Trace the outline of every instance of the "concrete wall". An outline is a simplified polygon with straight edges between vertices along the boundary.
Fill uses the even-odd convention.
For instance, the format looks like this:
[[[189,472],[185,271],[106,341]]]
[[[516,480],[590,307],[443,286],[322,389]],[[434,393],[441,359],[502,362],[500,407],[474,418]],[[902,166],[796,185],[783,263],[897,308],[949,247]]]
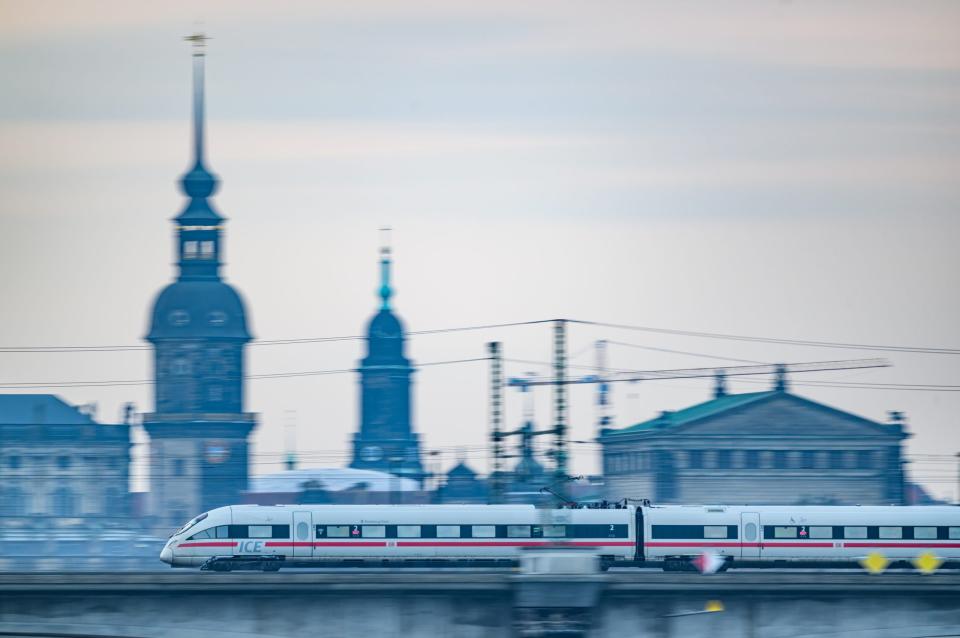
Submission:
[[[363,573],[351,572],[242,574],[186,572],[153,574],[47,575],[0,574],[0,634],[149,637],[174,636],[188,638],[311,637],[362,638],[378,636],[411,638],[529,636],[562,635],[621,638],[634,637],[782,638],[827,636],[849,638],[927,638],[935,636],[960,636],[960,574],[947,573],[925,576],[909,573],[870,575],[808,572],[794,574],[743,572],[709,576],[658,573],[650,570],[619,571],[597,576],[519,576],[509,572],[453,572]],[[725,611],[703,613],[707,600],[721,600]]]

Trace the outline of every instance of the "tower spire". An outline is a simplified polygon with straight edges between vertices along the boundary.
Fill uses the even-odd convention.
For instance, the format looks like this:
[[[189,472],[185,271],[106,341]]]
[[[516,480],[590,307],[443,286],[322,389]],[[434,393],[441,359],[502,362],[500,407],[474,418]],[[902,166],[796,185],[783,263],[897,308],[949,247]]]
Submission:
[[[184,38],[193,45],[193,167],[180,179],[184,193],[191,199],[185,211],[178,217],[178,221],[211,221],[218,222],[222,219],[211,207],[207,199],[215,192],[217,185],[217,178],[206,169],[205,162],[205,60],[206,42],[211,38],[199,32]]]
[[[196,165],[202,166],[204,159],[204,96],[205,83],[204,72],[204,62],[206,46],[206,41],[211,38],[199,32],[183,38],[192,44],[193,48],[193,113],[194,135],[194,159]]]
[[[181,187],[189,199],[185,208],[174,220],[177,227],[179,253],[178,266],[181,280],[219,280],[219,269],[221,265],[221,240],[220,233],[224,218],[215,211],[209,198],[215,192],[218,180],[205,166],[205,114],[204,110],[205,96],[204,79],[206,42],[210,39],[204,33],[196,33],[185,38],[193,47],[193,149],[192,168],[181,178]]]
[[[390,310],[390,299],[393,293],[390,283],[391,255],[390,238],[391,228],[387,227],[380,228],[381,236],[381,247],[380,251],[381,257],[380,263],[381,267],[381,285],[379,289],[379,294],[382,300],[381,310]]]

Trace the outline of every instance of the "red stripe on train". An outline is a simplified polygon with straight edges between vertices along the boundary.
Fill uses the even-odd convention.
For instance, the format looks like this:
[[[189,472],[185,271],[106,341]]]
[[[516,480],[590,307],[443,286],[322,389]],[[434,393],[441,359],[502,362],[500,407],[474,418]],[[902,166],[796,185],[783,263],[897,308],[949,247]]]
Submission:
[[[715,542],[696,541],[692,542],[645,542],[644,545],[651,547],[745,547],[755,547],[759,544],[743,544],[735,542]]]
[[[546,541],[451,541],[429,542],[407,541],[398,541],[397,547],[509,547],[574,546],[592,547],[599,546],[635,546],[632,541],[619,542],[566,542],[560,541],[556,542]]]
[[[178,547],[182,548],[193,547],[232,547],[237,543],[234,541],[228,541],[226,542],[195,542],[181,543]]]
[[[855,543],[844,543],[844,547],[859,548],[868,548],[872,547],[889,548],[925,548],[929,549],[942,548],[960,548],[960,543],[940,543],[936,544],[926,543],[878,543],[859,542]]]
[[[802,548],[806,547],[823,548],[833,548],[833,542],[765,542],[759,545],[762,548]]]
[[[762,543],[716,542],[699,541],[685,542],[671,542],[648,542],[644,543],[645,546],[654,547],[707,547],[764,548],[832,548],[834,543],[822,542],[766,542]]]
[[[371,541],[330,541],[308,542],[292,542],[288,541],[282,542],[267,542],[266,547],[324,547],[328,546],[339,547],[381,547],[386,546],[386,543],[381,541],[377,542]]]

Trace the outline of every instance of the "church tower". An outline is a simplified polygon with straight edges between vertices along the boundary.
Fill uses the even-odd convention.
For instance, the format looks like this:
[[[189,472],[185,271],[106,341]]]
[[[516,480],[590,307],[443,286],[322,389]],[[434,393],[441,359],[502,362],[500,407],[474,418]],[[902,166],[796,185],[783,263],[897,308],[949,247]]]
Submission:
[[[239,294],[221,278],[224,218],[214,210],[209,199],[217,189],[218,179],[206,169],[204,149],[204,35],[194,35],[186,39],[193,43],[193,166],[181,179],[181,188],[189,199],[183,211],[174,219],[178,278],[162,290],[154,302],[147,339],[154,349],[155,411],[143,415],[143,425],[150,438],[150,467],[151,513],[160,525],[179,525],[204,510],[240,502],[241,492],[247,489],[248,465],[248,437],[257,423],[255,414],[244,412],[244,348],[250,340],[244,304]]]
[[[411,378],[414,371],[410,360],[405,357],[405,337],[403,325],[393,312],[390,301],[393,291],[390,283],[391,265],[391,251],[386,241],[381,249],[381,285],[379,291],[381,306],[368,325],[366,334],[367,354],[359,367],[361,393],[360,401],[361,417],[360,431],[354,435],[352,468],[379,470],[421,480],[424,475],[420,457],[419,438],[413,431],[411,420]]]

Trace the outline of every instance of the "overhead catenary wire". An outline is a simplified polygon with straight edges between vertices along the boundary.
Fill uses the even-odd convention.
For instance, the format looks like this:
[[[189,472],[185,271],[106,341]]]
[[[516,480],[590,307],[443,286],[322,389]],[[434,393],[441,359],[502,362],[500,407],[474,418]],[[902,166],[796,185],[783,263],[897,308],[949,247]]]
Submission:
[[[888,344],[870,344],[802,339],[794,339],[665,328],[578,319],[562,319],[568,323],[634,331],[692,337],[812,347],[912,353],[956,355],[960,354],[960,348],[892,345]],[[53,353],[86,352],[137,351],[149,350],[153,346],[137,344],[118,345],[48,346],[0,346],[0,353]],[[407,332],[408,336],[428,335],[553,323],[558,319],[538,319],[525,321],[470,325],[413,331]],[[328,336],[258,340],[251,342],[250,346],[264,346],[364,340],[364,335],[344,335],[340,336]]]
[[[898,352],[929,354],[960,355],[960,349],[954,348],[852,343],[766,337],[663,328],[596,321],[573,319],[566,319],[569,323],[635,331],[682,336],[764,343],[813,347]]]
[[[127,345],[95,345],[73,346],[0,346],[0,353],[57,353],[90,352],[141,351],[151,350],[153,346],[149,345],[129,344]],[[470,325],[412,331],[407,331],[406,336],[419,336],[523,326],[548,323],[553,320],[532,320],[528,321]],[[362,335],[343,335],[340,336],[292,338],[260,340],[251,341],[248,345],[253,346],[263,346],[320,343],[364,340],[366,337]]]
[[[764,361],[760,361],[737,358],[673,349],[631,343],[613,340],[605,340],[608,344],[651,351],[682,355],[703,358],[747,364],[764,365],[770,365],[772,362]]]
[[[739,374],[735,368],[692,368],[668,370],[617,370],[611,371],[623,377],[609,381],[669,381],[711,377],[720,369],[730,376],[737,377],[738,382],[749,383],[765,383],[758,380],[740,378],[746,375],[771,375],[772,371],[745,371]],[[960,392],[960,385],[940,384],[878,383],[833,381],[791,381],[791,385],[800,386],[884,390],[944,392]],[[0,389],[16,390],[56,388],[109,387],[144,386],[154,385],[155,380],[90,380],[38,382],[0,382]],[[358,372],[355,368],[342,368],[338,369],[294,371],[244,375],[246,380],[261,380],[349,374]],[[489,361],[487,357],[476,357],[419,363],[418,367],[429,367]],[[528,360],[504,359],[509,362],[550,366],[549,362]],[[529,385],[550,385],[552,381],[546,378],[530,381]],[[579,381],[575,379],[568,381],[574,385],[581,383],[593,383],[595,379],[589,376]],[[594,370],[594,366],[577,366]],[[795,365],[812,365],[816,363]]]
[[[112,387],[146,385],[154,385],[154,380],[99,380],[97,381],[66,381],[49,383],[37,382],[12,382],[0,383],[0,389],[20,389],[66,387]],[[303,377],[357,373],[355,368],[338,369],[285,372],[243,375],[245,380],[252,380]],[[486,361],[487,359],[482,357],[418,363],[418,366],[427,367]]]

